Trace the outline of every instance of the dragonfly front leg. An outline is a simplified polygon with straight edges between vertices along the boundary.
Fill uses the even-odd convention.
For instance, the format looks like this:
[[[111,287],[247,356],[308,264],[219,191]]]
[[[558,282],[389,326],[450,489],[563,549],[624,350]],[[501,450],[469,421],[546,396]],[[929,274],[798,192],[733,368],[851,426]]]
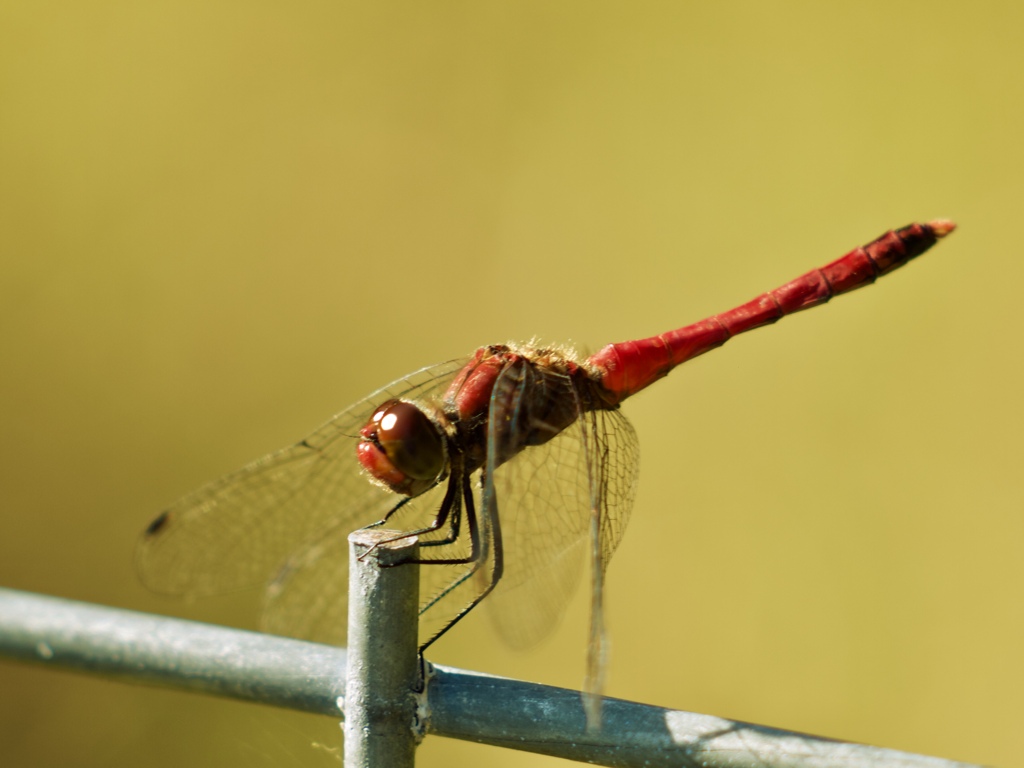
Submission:
[[[437,546],[451,544],[457,541],[459,535],[461,518],[460,489],[460,472],[453,472],[450,477],[446,493],[437,514],[430,525],[417,529],[404,532],[392,538],[377,543],[360,556],[365,557],[379,545],[434,532],[440,529],[450,520],[449,530],[444,538],[423,542],[423,546]],[[390,511],[384,519],[367,527],[376,527],[384,523],[411,499],[405,499]],[[459,562],[470,562],[466,559],[448,560],[416,559],[402,563],[419,563],[438,562],[442,563]]]
[[[403,499],[388,511],[386,515],[381,519],[364,527],[370,529],[379,527],[385,524],[388,520],[408,503],[413,499],[409,497]]]
[[[480,545],[479,526],[472,494],[472,488],[468,477],[463,476],[459,482],[470,534],[470,551],[468,555],[463,557],[438,559],[434,558],[411,561],[427,564],[453,565],[475,563],[480,559]],[[458,511],[452,514],[452,525],[448,535],[443,539],[428,542],[424,542],[424,546],[436,546],[455,543],[458,537],[462,505],[457,503]],[[450,488],[455,486],[456,480],[453,478]],[[441,526],[437,525],[433,528],[428,530],[435,530]]]

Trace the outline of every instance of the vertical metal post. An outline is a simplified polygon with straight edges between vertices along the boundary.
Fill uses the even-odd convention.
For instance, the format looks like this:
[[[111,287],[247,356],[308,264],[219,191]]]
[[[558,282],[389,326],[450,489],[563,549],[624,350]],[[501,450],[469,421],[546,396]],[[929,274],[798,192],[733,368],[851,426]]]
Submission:
[[[418,650],[419,566],[414,564],[395,565],[418,557],[418,540],[414,537],[394,539],[401,533],[384,530],[359,530],[349,536],[350,560],[347,679],[344,708],[345,768],[412,768],[418,739],[416,731],[417,691],[422,688]]]

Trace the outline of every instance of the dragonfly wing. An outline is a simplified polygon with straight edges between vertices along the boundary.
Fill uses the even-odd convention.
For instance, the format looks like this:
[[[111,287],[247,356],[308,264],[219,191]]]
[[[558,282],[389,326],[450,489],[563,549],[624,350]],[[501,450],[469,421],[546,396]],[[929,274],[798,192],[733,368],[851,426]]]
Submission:
[[[580,420],[581,429],[586,446],[588,475],[587,480],[590,491],[590,511],[597,516],[599,533],[597,542],[602,567],[606,569],[624,534],[633,506],[639,474],[639,441],[631,423],[619,409],[586,412]]]
[[[500,634],[513,646],[528,647],[552,632],[578,582],[595,513],[601,522],[599,541],[606,562],[620,542],[631,509],[638,468],[637,440],[631,425],[619,411],[589,411],[583,413],[572,379],[549,370],[526,366],[516,371],[512,365],[497,383],[492,401],[491,423],[496,456],[506,455],[524,434],[532,434],[534,443],[494,470],[494,494],[500,507],[500,531],[503,567],[501,580],[487,601],[490,615]],[[543,430],[554,423],[563,423],[573,417],[574,422],[551,439],[542,439]]]
[[[359,430],[379,403],[396,396],[408,399],[439,397],[465,361],[453,361],[424,369],[396,381],[341,412],[301,442],[259,460],[182,498],[157,518],[144,533],[137,550],[138,569],[143,582],[154,591],[171,594],[198,595],[229,591],[267,582],[290,556],[300,550],[312,551],[318,538],[344,528],[351,530],[380,518],[399,498],[367,481],[354,453]]]
[[[639,469],[639,447],[635,432],[626,418],[617,410],[584,413],[581,423],[587,457],[587,483],[589,487],[589,507],[591,598],[590,623],[587,651],[584,706],[589,730],[600,727],[603,689],[607,664],[607,640],[604,617],[604,586],[608,565],[623,536],[633,504]]]
[[[342,522],[323,533],[317,540],[290,559],[270,584],[265,593],[260,627],[268,633],[299,638],[334,645],[345,645],[347,636],[348,536],[353,527]]]
[[[302,550],[291,557],[268,587],[264,604],[262,628],[269,633],[295,637],[335,645],[345,645],[347,636],[347,600],[349,535],[354,528],[346,518],[340,518],[328,529],[323,531]],[[409,530],[425,527],[436,516],[446,487],[442,484],[403,504],[399,514],[388,520],[388,529]],[[421,567],[421,605],[428,604],[437,566]],[[450,571],[436,576],[450,581],[458,575]],[[390,508],[394,507],[397,497],[390,494]]]
[[[587,530],[586,486],[579,486],[582,448],[575,425],[546,444],[528,448],[513,460],[499,467],[494,476],[495,496],[500,506],[501,540],[503,571],[500,582],[486,602],[490,618],[501,636],[513,647],[524,648],[533,645],[552,631],[559,623],[566,603],[576,588],[582,570]]]

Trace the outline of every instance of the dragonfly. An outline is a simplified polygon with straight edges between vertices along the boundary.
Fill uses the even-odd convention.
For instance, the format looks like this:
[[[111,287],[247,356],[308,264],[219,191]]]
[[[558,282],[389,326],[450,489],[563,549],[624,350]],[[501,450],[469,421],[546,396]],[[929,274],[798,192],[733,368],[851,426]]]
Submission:
[[[165,510],[145,529],[136,556],[142,582],[157,592],[194,597],[266,584],[262,627],[269,632],[336,644],[346,642],[347,534],[370,524],[420,537],[421,586],[419,639],[421,652],[483,600],[501,636],[513,646],[531,646],[551,631],[585,571],[590,573],[590,612],[585,691],[601,693],[607,648],[603,614],[604,585],[609,563],[623,537],[638,481],[638,439],[619,405],[685,362],[726,343],[731,338],[869,284],[919,256],[956,227],[942,219],[895,229],[831,262],[731,310],[658,336],[608,345],[586,358],[567,347],[528,343],[483,346],[466,358],[424,368],[392,383],[345,409],[300,442],[256,461],[188,495]]]

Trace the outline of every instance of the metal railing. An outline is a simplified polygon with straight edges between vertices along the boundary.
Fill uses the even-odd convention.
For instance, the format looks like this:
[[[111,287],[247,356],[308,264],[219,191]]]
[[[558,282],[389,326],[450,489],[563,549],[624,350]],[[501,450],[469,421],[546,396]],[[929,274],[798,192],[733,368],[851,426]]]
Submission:
[[[971,768],[967,764],[609,698],[605,699],[600,730],[588,730],[580,692],[426,664],[419,661],[416,645],[417,567],[382,568],[389,558],[406,555],[416,541],[404,540],[374,547],[374,532],[362,531],[352,535],[348,650],[334,647],[4,589],[0,589],[0,655],[150,685],[171,687],[328,715],[345,720],[345,765],[351,768],[412,767],[417,743],[426,735],[445,736],[609,766],[703,766],[707,768],[867,768]]]

